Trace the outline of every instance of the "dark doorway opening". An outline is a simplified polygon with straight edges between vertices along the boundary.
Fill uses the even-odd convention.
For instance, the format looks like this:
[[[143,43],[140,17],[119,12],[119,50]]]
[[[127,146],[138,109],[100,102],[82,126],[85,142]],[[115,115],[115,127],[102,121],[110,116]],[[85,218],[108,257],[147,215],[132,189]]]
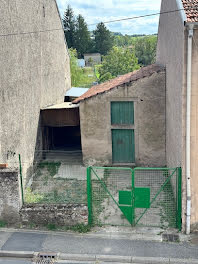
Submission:
[[[81,150],[81,141],[80,126],[67,126],[65,127],[49,127],[47,128],[48,132],[48,149],[51,150],[62,150],[64,151]]]

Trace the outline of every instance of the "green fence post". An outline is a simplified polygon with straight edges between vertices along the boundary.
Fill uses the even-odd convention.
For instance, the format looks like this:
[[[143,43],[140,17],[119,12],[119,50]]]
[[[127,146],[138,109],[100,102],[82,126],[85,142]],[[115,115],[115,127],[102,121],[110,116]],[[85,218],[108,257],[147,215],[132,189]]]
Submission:
[[[132,221],[131,225],[134,226],[135,224],[135,171],[136,170],[132,169]]]
[[[180,166],[177,170],[177,178],[178,176],[177,185],[177,227],[181,232],[182,226],[182,170]]]
[[[92,216],[92,189],[91,174],[91,167],[88,167],[87,170],[87,195],[88,211],[88,224],[91,225],[92,225],[92,219],[93,221]]]
[[[20,180],[21,192],[22,202],[22,206],[24,203],[24,199],[23,184],[22,171],[21,156],[19,153],[19,162],[20,176]]]

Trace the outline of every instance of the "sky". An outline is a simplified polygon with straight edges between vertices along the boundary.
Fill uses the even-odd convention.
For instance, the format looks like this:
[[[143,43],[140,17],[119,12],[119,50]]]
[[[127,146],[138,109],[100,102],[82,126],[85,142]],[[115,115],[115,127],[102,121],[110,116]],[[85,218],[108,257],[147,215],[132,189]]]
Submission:
[[[90,0],[57,0],[57,2],[62,16],[68,4],[72,7],[75,15],[81,14],[85,19],[88,25],[106,21],[113,20],[130,17],[138,16],[148,14],[156,13],[160,12],[161,0],[96,0],[98,1]],[[137,34],[152,34],[157,33],[158,28],[159,16],[151,16],[153,17],[142,18],[134,20],[130,20],[121,22],[106,24],[107,28],[113,32],[119,32],[123,34],[130,34],[128,35]],[[89,26],[89,30],[94,30],[96,26]]]

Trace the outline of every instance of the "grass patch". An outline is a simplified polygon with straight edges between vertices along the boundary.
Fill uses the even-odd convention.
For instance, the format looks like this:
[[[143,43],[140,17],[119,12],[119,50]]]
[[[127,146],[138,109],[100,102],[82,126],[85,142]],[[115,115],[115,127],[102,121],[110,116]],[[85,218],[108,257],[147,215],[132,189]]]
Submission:
[[[42,202],[42,200],[44,196],[41,194],[37,193],[33,193],[30,187],[28,187],[27,189],[26,187],[24,198],[25,198],[25,202],[28,203],[39,203],[41,200]]]
[[[7,224],[4,220],[0,220],[0,228],[3,228],[7,226]]]
[[[86,233],[90,231],[91,230],[91,226],[89,225],[82,224],[78,224],[78,225],[68,227],[67,225],[64,229],[67,230],[65,231],[70,230],[76,232],[82,233]]]
[[[46,227],[47,227],[48,230],[53,231],[57,230],[57,226],[53,223],[48,223]]]
[[[87,181],[70,180],[54,179],[52,180],[47,182],[47,184],[44,180],[40,182],[44,186],[42,192],[42,188],[39,187],[39,185],[36,187],[34,186],[26,188],[25,193],[25,203],[79,203],[87,203],[86,182]],[[53,184],[53,189],[50,189],[51,184],[52,186]],[[49,187],[49,191],[48,190]]]

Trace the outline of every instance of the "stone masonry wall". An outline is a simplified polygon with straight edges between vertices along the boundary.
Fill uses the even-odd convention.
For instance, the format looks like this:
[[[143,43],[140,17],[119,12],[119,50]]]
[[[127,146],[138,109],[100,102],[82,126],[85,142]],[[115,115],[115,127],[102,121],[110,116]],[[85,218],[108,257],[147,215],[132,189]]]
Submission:
[[[3,170],[0,170],[0,220],[2,220],[9,224],[14,224],[18,223],[20,219],[19,215],[19,211],[21,207],[22,203],[21,201],[20,188],[19,176],[18,171],[11,171],[7,169]]]
[[[20,215],[22,223],[25,224],[35,224],[40,226],[41,225],[54,224],[58,226],[74,226],[78,224],[88,224],[88,210],[86,205],[84,204],[27,204],[29,205],[24,205],[20,211]]]

